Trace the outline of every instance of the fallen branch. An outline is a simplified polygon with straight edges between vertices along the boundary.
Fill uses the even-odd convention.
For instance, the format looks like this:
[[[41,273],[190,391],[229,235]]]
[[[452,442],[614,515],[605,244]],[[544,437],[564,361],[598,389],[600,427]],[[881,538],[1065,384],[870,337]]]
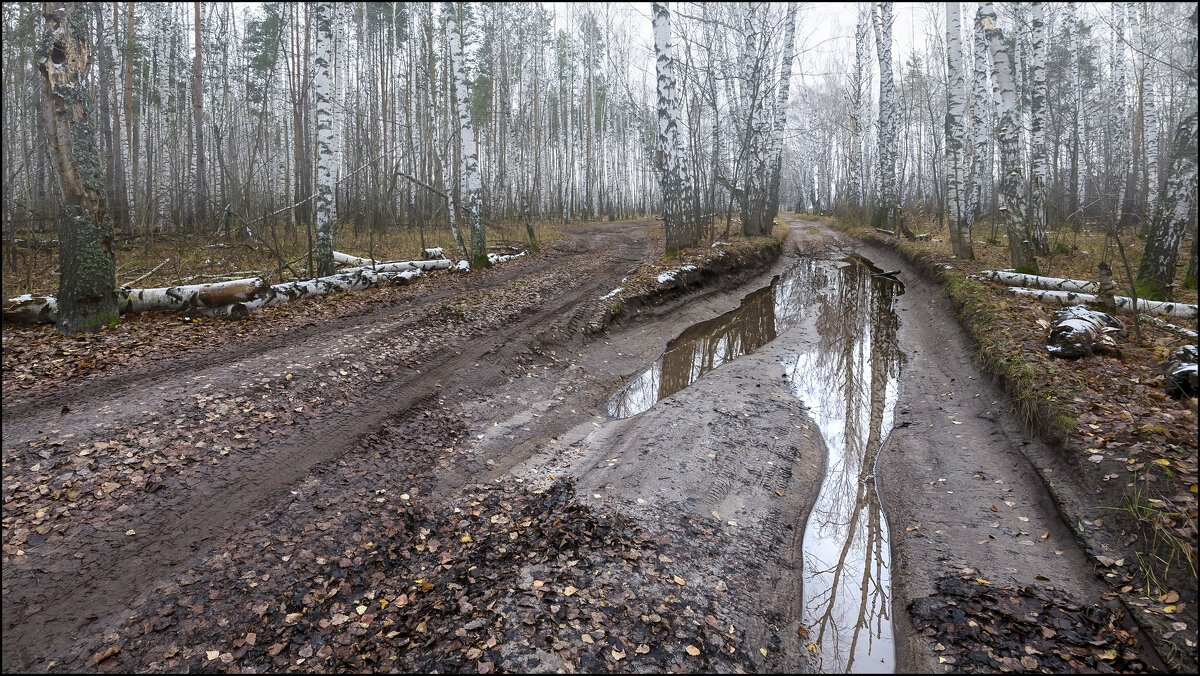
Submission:
[[[1097,302],[1096,295],[1065,291],[1037,290],[1018,287],[1009,287],[1010,291],[1019,295],[1033,297],[1044,304],[1064,306],[1076,305],[1083,302]],[[1175,318],[1196,320],[1197,316],[1197,306],[1178,303],[1151,301],[1138,298],[1137,305],[1138,310]],[[1127,312],[1132,312],[1133,304],[1133,299],[1117,295],[1114,299],[1117,309]]]
[[[1199,336],[1196,331],[1175,325],[1149,315],[1143,314],[1141,318],[1146,321],[1165,330],[1171,331],[1183,337],[1196,341]]]
[[[154,273],[171,261],[169,257],[157,266],[148,272],[134,280],[119,286],[129,287],[141,281]]]
[[[1009,271],[997,270],[984,270],[981,274],[990,280],[1012,286],[1031,287],[1050,290],[1077,292],[1095,294],[1099,288],[1097,282],[1022,274]]]

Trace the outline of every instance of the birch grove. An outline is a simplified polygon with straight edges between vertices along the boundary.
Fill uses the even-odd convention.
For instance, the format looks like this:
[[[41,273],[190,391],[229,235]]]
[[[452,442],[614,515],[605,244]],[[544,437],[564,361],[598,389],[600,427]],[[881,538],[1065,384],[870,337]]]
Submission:
[[[90,53],[80,82],[90,104],[88,137],[97,150],[105,211],[114,240],[130,247],[165,236],[219,237],[258,248],[281,236],[308,242],[303,274],[327,275],[342,228],[414,231],[420,240],[446,233],[461,258],[486,266],[488,238],[531,240],[535,223],[662,216],[670,223],[673,248],[716,239],[734,228],[751,235],[770,232],[778,212],[801,208],[861,220],[863,211],[883,230],[946,237],[963,259],[988,241],[1008,247],[1011,266],[1031,271],[1094,235],[1131,248],[1143,293],[1162,300],[1195,282],[1195,24],[1189,6],[1172,3],[967,3],[904,5],[865,2],[839,7],[784,3],[657,4],[652,12],[614,3],[527,5],[511,3],[193,3],[75,3],[71,9],[86,25]],[[36,2],[3,4],[3,221],[10,265],[27,241],[52,239],[62,200],[36,64],[47,16]]]

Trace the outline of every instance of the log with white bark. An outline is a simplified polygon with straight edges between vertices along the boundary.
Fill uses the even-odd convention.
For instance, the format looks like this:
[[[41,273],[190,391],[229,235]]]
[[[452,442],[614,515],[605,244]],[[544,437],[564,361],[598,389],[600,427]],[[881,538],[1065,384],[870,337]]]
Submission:
[[[1198,335],[1196,331],[1175,325],[1154,317],[1144,314],[1142,314],[1141,319],[1161,328],[1175,333],[1193,341],[1197,341]]]
[[[369,268],[359,268],[352,270],[321,278],[283,283],[270,286],[260,297],[244,302],[233,303],[217,307],[203,307],[196,310],[199,314],[226,319],[242,319],[248,317],[251,310],[318,295],[323,295],[338,291],[351,291],[369,288],[384,282],[405,283],[422,274],[420,269],[413,269],[389,271],[373,270]]]
[[[1024,274],[1001,270],[984,270],[981,274],[989,280],[1012,286],[1032,287],[1051,290],[1077,292],[1095,294],[1099,288],[1097,283],[1091,281],[1049,277]]]
[[[122,314],[155,310],[188,311],[199,308],[214,308],[236,303],[251,301],[263,294],[269,288],[264,279],[253,278],[206,284],[140,289],[119,288],[116,292],[119,312]],[[53,297],[32,297],[28,294],[7,301],[3,310],[3,317],[8,320],[30,323],[53,323],[57,321],[57,300]]]
[[[451,264],[449,260],[443,259],[403,261],[381,262],[366,258],[357,257],[335,251],[333,253],[335,262],[345,264],[359,266],[340,271],[339,275],[361,269],[372,269],[377,272],[398,272],[414,270],[427,271],[437,269],[448,269]]]
[[[1042,303],[1051,305],[1068,306],[1086,302],[1097,302],[1096,295],[1064,291],[1039,290],[1016,287],[1009,287],[1010,291],[1019,295],[1032,297]],[[1154,301],[1138,299],[1137,309],[1145,312],[1182,319],[1196,320],[1197,316],[1197,306],[1178,303]],[[1131,312],[1133,307],[1133,298],[1116,295],[1114,299],[1118,309],[1127,312]]]
[[[1106,353],[1116,352],[1117,341],[1126,337],[1126,330],[1119,320],[1102,312],[1091,310],[1081,305],[1075,305],[1060,309],[1055,312],[1056,322],[1046,340],[1047,351],[1053,355],[1066,358],[1078,358],[1101,352]]]

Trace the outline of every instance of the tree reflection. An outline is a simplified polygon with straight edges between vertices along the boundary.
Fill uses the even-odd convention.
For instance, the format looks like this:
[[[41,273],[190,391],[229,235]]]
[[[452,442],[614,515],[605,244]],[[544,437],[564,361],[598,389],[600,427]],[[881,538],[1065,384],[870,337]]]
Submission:
[[[895,334],[899,323],[893,305],[903,286],[875,274],[867,261],[849,259],[850,264],[834,272],[828,263],[815,263],[810,275],[801,274],[792,284],[817,313],[818,338],[815,348],[796,356],[788,373],[796,394],[808,405],[827,447],[826,478],[805,530],[804,610],[810,638],[819,650],[819,668],[823,672],[892,671],[894,659],[890,614],[890,565],[887,528],[872,473],[880,447],[891,429],[901,363]]]

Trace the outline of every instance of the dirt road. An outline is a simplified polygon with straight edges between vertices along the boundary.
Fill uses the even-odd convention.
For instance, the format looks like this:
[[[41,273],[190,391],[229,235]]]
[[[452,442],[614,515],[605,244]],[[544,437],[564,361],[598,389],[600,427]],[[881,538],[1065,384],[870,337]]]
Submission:
[[[801,323],[755,353],[723,366],[636,416],[611,421],[604,411],[608,396],[658,357],[668,342],[689,326],[731,310],[804,252],[837,259],[855,246],[796,220],[785,255],[767,270],[728,276],[721,285],[636,313],[592,338],[582,330],[605,314],[603,297],[655,253],[640,224],[590,224],[574,229],[559,250],[492,271],[405,288],[374,309],[326,323],[283,327],[237,343],[25,397],[4,392],[4,671],[266,669],[277,670],[707,670],[808,671],[816,664],[800,601],[803,531],[825,468],[825,447],[784,366],[789,356],[817,342],[815,324]],[[932,645],[952,640],[913,631],[907,604],[934,591],[939,578],[965,571],[995,587],[1058,587],[1052,598],[1089,607],[1102,591],[1018,447],[1028,442],[1007,421],[999,396],[973,376],[965,343],[952,327],[938,291],[902,272],[899,341],[907,356],[893,430],[877,465],[890,529],[898,669],[921,671],[948,669]],[[882,267],[904,268],[873,251]]]

